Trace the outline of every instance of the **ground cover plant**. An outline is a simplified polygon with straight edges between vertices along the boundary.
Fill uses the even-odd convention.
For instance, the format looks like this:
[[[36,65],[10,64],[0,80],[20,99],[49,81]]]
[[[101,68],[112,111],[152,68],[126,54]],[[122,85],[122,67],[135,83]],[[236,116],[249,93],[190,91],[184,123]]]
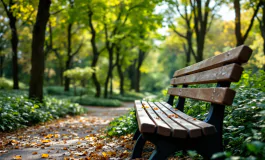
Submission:
[[[42,122],[45,122],[50,120],[57,119],[60,117],[64,117],[67,115],[76,115],[81,114],[86,112],[86,109],[75,103],[72,103],[68,100],[60,100],[49,96],[45,97],[43,103],[34,100],[28,99],[26,94],[22,91],[0,91],[0,130],[5,131],[14,130],[22,127],[29,126]]]

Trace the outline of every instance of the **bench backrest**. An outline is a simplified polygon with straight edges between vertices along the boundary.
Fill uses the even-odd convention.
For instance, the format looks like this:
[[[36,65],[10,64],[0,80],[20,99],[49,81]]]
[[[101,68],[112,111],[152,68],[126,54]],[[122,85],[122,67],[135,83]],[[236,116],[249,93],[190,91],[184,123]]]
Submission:
[[[182,111],[185,99],[183,98],[190,98],[210,102],[215,104],[226,105],[231,105],[233,101],[236,92],[229,88],[231,82],[239,82],[243,69],[241,66],[242,63],[246,63],[249,59],[251,55],[252,51],[249,47],[243,45],[229,51],[202,61],[182,69],[178,70],[174,73],[173,79],[171,80],[171,84],[174,88],[167,89],[170,96],[168,103],[172,105],[174,96],[179,96],[179,105],[183,105],[178,107]],[[217,83],[217,88],[187,88],[187,85],[194,84],[207,84],[210,83]],[[183,88],[175,88],[179,85],[183,85]]]

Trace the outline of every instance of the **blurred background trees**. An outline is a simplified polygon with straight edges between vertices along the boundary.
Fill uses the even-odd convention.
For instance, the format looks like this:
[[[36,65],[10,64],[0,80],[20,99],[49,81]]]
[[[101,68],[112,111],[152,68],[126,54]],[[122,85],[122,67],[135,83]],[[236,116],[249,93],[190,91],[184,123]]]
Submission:
[[[41,1],[5,0],[1,0],[0,11],[0,76],[13,81],[12,88],[19,89],[19,82],[24,83],[23,89],[31,88],[31,93],[37,96],[29,96],[42,100],[42,88],[53,86],[63,89],[66,95],[74,87],[83,88],[88,96],[110,98],[118,94],[123,95],[130,92],[159,92],[167,86],[174,71],[230,49],[242,44],[249,45],[254,51],[250,63],[245,66],[254,72],[260,69],[265,70],[265,24],[264,13],[265,1],[261,0],[254,1],[232,0],[227,1],[221,0],[216,1],[204,0],[150,0],[146,1],[136,0],[132,1],[112,0],[91,0],[87,1],[75,0],[52,1],[48,11],[50,16],[47,20],[47,24],[37,16],[40,12],[39,7]],[[38,19],[44,27],[44,41],[36,36],[39,32],[33,32],[37,29]],[[86,71],[88,67],[90,71],[88,77],[78,78],[73,75],[87,75],[81,71]],[[30,79],[39,87],[30,87]],[[44,47],[37,47],[39,44]],[[37,70],[42,65],[43,67]]]

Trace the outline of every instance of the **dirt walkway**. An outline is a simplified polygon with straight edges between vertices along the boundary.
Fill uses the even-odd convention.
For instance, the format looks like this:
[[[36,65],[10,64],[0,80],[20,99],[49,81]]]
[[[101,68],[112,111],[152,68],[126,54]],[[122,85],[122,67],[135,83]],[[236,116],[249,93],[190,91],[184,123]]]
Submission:
[[[68,160],[69,159],[107,159],[111,157],[119,157],[110,159],[124,159],[128,158],[129,153],[131,150],[133,145],[130,136],[126,136],[119,138],[113,138],[111,139],[106,137],[102,130],[112,119],[126,113],[129,109],[133,107],[133,103],[125,103],[123,107],[116,108],[104,107],[87,107],[89,111],[86,115],[74,117],[69,117],[57,120],[41,125],[30,127],[26,129],[18,131],[15,133],[4,134],[0,135],[0,159],[3,160],[20,159],[31,160],[42,159],[46,158],[59,160],[62,159]]]

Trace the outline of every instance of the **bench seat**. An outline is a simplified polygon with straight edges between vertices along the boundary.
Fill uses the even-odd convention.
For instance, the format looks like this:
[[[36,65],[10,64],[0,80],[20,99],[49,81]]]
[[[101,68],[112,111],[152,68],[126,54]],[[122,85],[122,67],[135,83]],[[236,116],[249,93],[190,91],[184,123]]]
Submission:
[[[212,125],[194,118],[174,108],[169,104],[165,102],[151,102],[135,100],[135,106],[139,130],[142,133],[156,133],[163,136],[169,136],[177,138],[196,138],[209,135],[216,133],[216,128]]]
[[[178,151],[194,150],[205,159],[209,159],[216,153],[224,151],[223,138],[223,121],[225,114],[225,106],[229,106],[232,105],[236,92],[230,88],[230,83],[239,81],[243,70],[242,64],[247,62],[251,56],[252,50],[247,46],[242,45],[223,53],[186,67],[176,71],[173,76],[170,83],[171,87],[169,88],[167,93],[169,97],[167,102],[149,102],[136,100],[135,105],[136,115],[139,129],[135,133],[133,139],[137,140],[131,157],[132,159],[141,158],[144,146],[147,140],[155,145],[155,149],[149,159],[152,160],[160,160],[164,159]],[[210,103],[208,114],[204,121],[198,120],[184,113],[185,101],[187,98]],[[171,106],[174,104],[175,97],[178,97],[175,108]],[[214,86],[210,87],[200,84],[217,84]],[[198,86],[193,87],[194,83]],[[220,158],[224,159],[225,157]]]

